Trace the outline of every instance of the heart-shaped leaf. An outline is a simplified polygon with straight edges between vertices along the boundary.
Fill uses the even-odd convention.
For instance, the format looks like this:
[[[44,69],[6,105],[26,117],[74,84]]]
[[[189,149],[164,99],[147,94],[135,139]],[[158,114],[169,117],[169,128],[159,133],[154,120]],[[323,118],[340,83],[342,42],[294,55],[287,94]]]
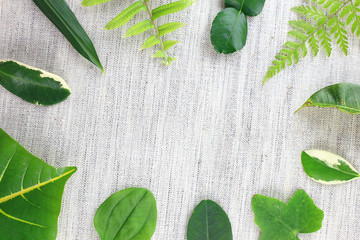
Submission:
[[[203,200],[195,209],[190,219],[188,224],[187,235],[187,240],[233,240],[232,233],[231,224],[227,215],[221,207],[216,203],[210,200]]]
[[[0,128],[0,223],[1,221],[0,234],[0,239],[55,240],[57,233],[57,223],[60,212],[62,196],[66,182],[77,169],[74,167],[54,168],[28,152]]]
[[[216,51],[220,53],[228,54],[233,53],[241,49],[245,46],[247,37],[247,20],[245,15],[240,11],[234,8],[227,8],[217,14],[213,22],[211,32],[211,41]]]
[[[255,16],[259,15],[262,11],[265,3],[265,0],[225,0],[225,6],[228,7],[232,7],[237,9],[243,12],[245,15],[250,16]]]
[[[347,182],[355,179],[360,177],[359,172],[348,162],[343,158],[335,154],[326,151],[313,149],[315,150],[311,150],[303,151],[301,157],[303,166],[305,171],[310,178],[318,182],[325,184],[338,184]]]
[[[103,73],[104,70],[101,64],[93,44],[89,37],[83,28],[78,21],[76,17],[64,0],[32,0],[38,7],[49,19],[59,30],[68,40],[77,51],[85,58],[91,62],[99,68]],[[53,47],[56,48],[56,46]]]
[[[156,202],[153,195],[149,190],[142,188],[128,188],[112,195],[100,206],[95,215],[94,222],[95,227],[102,240],[150,240],[156,228],[157,214]]]
[[[52,105],[65,100],[71,93],[69,88],[65,81],[60,77],[56,75],[27,65],[13,60],[4,60],[0,62],[0,84],[9,91],[26,101],[34,104],[43,105]]]
[[[312,107],[316,106],[321,107],[333,107],[338,109],[346,113],[353,114],[360,114],[360,85],[349,83],[341,83],[337,84],[331,85],[320,90],[311,96],[298,111],[306,107]]]
[[[262,230],[261,240],[299,240],[297,235],[300,233],[310,233],[318,231],[321,227],[322,222],[324,215],[323,211],[317,208],[312,199],[302,190],[298,190],[296,193],[287,204],[276,199],[261,195],[255,195],[252,199],[252,207],[255,214],[255,222]]]

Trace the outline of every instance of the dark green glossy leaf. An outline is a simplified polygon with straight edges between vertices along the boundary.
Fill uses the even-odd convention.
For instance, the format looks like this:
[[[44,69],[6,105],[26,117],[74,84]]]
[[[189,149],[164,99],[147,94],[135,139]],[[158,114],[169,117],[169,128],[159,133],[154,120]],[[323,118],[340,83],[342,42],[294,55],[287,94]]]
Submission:
[[[195,209],[190,219],[188,224],[187,235],[187,240],[233,240],[232,233],[231,224],[227,215],[221,207],[216,203],[210,200],[203,200]]]
[[[59,30],[68,40],[72,45],[80,54],[91,62],[99,68],[102,72],[104,71],[92,42],[85,31],[80,24],[74,14],[64,0],[33,0],[34,2],[39,8]],[[56,46],[53,47],[56,48]]]
[[[338,184],[345,183],[360,177],[359,172],[348,162],[342,157],[332,153],[326,151],[314,149],[315,150],[311,150],[303,151],[301,157],[303,166],[306,173],[309,177],[315,181],[325,184]]]
[[[100,206],[96,213],[94,220],[94,225],[102,240],[150,240],[156,228],[157,214],[156,202],[152,193],[146,189],[142,188],[128,188],[112,195]]]
[[[52,105],[60,102],[66,99],[70,94],[70,90],[65,81],[58,76],[22,63],[11,60],[0,61],[0,84],[9,91],[18,96],[24,100],[34,104],[43,105]]]
[[[226,8],[217,15],[213,22],[211,33],[211,41],[214,47],[217,52],[226,54],[233,53],[241,49],[245,46],[247,37],[247,20],[245,15],[234,8]]]
[[[225,0],[225,6],[228,7],[232,7],[237,9],[240,11],[242,10],[243,13],[248,16],[254,16],[258,15],[262,12],[265,2],[265,0]]]
[[[62,196],[66,182],[77,169],[74,167],[54,168],[28,152],[0,128],[0,223],[1,221],[0,233],[1,239],[28,240],[55,240],[57,233],[57,223],[60,212]]]
[[[255,195],[252,200],[252,208],[255,214],[255,223],[261,228],[262,232],[260,240],[299,240],[297,235],[300,233],[310,233],[318,231],[321,227],[322,222],[324,215],[323,211],[321,209],[317,208],[312,199],[302,190],[298,190],[296,193],[287,204],[276,199],[261,195]]]
[[[303,108],[308,107],[312,107],[316,106],[321,107],[333,107],[338,109],[346,113],[355,114],[360,114],[360,85],[353,84],[349,83],[338,83],[340,84],[335,84],[324,88],[320,90],[311,96],[298,111]]]

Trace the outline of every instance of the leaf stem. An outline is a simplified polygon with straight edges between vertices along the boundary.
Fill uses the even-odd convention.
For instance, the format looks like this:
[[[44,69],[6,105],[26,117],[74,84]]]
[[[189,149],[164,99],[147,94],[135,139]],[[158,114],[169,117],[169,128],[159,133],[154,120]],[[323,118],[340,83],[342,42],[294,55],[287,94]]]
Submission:
[[[168,65],[170,64],[169,60],[169,56],[168,58],[164,45],[164,44],[160,35],[158,27],[155,22],[152,15],[152,12],[148,4],[147,5],[147,0],[142,0],[144,5],[145,6],[150,19],[150,21],[153,25],[154,26],[154,30],[156,37],[160,42],[160,51],[162,51],[164,55],[164,57],[163,64],[167,66]]]

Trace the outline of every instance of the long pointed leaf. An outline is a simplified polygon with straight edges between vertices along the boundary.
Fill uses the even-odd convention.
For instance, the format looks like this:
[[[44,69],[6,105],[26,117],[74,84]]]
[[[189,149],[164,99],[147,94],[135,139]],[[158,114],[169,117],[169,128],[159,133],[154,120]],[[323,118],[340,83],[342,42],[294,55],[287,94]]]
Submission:
[[[140,22],[136,24],[127,30],[126,34],[122,37],[129,37],[137,35],[142,33],[150,29],[153,29],[154,27],[150,20],[146,20],[141,22]]]
[[[179,28],[185,25],[186,25],[186,24],[179,22],[170,22],[172,23],[167,23],[163,25],[159,26],[159,35],[162,36],[169,33],[173,32]]]
[[[108,2],[108,1],[112,1],[110,0],[83,0],[82,5],[85,6],[93,6]]]
[[[154,20],[160,17],[177,12],[182,10],[192,5],[196,1],[188,0],[182,0],[180,1],[174,2],[160,6],[152,11],[152,15]]]
[[[99,68],[103,72],[104,70],[101,64],[97,54],[94,46],[89,37],[78,21],[76,17],[64,0],[32,0],[38,7],[49,19],[59,30],[68,40],[71,44],[80,54],[91,62]]]
[[[154,35],[153,35],[149,37],[142,46],[139,50],[145,49],[153,46],[160,43],[160,40]]]

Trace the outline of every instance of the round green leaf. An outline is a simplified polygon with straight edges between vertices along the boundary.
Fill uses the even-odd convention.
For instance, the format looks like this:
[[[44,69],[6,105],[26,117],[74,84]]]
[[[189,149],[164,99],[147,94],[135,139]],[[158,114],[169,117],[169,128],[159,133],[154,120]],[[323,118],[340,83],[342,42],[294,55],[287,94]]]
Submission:
[[[226,54],[233,53],[241,49],[245,46],[247,37],[247,20],[245,15],[234,8],[226,8],[217,15],[213,22],[211,33],[211,41],[214,47],[217,52]]]
[[[157,211],[155,198],[151,192],[143,188],[128,188],[112,195],[100,206],[95,215],[94,222],[95,227],[102,240],[150,240],[155,230],[157,218]]]
[[[225,0],[225,6],[228,7],[232,7],[237,9],[243,12],[245,15],[250,16],[255,16],[259,15],[262,11],[265,3],[265,0]]]
[[[232,233],[231,224],[227,215],[221,207],[216,203],[210,200],[203,200],[195,209],[190,219],[188,224],[187,235],[187,240],[233,240]]]

